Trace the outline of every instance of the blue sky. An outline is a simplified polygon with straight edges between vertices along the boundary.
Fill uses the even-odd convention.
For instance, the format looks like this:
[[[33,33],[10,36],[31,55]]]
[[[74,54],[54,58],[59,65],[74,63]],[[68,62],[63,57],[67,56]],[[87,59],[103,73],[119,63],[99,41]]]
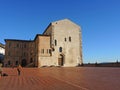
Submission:
[[[67,18],[71,20],[76,23],[82,27],[82,35],[83,55],[83,59],[85,63],[100,62],[109,62],[119,60],[120,62],[120,10],[120,0],[0,0],[0,42],[5,44],[4,39],[21,39],[25,40],[34,39],[35,35],[39,33],[41,34],[45,29],[48,25],[51,22]]]

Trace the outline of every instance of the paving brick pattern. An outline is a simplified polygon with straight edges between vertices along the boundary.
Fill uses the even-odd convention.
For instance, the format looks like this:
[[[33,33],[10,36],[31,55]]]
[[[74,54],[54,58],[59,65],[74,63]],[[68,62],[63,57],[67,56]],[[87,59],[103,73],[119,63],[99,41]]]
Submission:
[[[18,77],[16,68],[12,69],[13,68],[3,68],[3,72],[8,74],[8,76],[0,77],[0,90],[120,90],[120,68],[104,68],[82,67],[66,68],[52,67],[47,67],[43,68],[39,68],[41,69],[35,68],[22,68],[21,75],[19,76]]]

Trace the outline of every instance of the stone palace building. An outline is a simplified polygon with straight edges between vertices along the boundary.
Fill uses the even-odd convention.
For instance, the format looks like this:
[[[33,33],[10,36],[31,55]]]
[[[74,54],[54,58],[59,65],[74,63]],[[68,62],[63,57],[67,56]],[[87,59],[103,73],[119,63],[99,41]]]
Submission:
[[[37,67],[50,66],[60,66],[71,67],[75,66],[80,65],[83,63],[82,56],[82,43],[81,34],[81,30],[80,26],[79,26],[68,19],[63,19],[65,20],[61,20],[50,23],[46,29],[43,33],[44,34],[37,34],[34,40],[23,40],[9,39],[5,39],[6,44],[5,49],[5,56],[4,65],[7,66],[15,65],[16,67],[19,63],[20,64],[24,67],[25,66],[33,65],[32,64]]]

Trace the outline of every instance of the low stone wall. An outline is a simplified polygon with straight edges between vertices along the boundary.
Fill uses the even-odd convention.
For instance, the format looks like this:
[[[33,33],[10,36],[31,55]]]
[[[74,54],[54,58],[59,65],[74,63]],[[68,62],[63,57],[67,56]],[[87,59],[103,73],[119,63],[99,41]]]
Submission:
[[[120,67],[120,62],[115,62],[117,63],[100,63],[88,64],[83,64],[84,67]]]

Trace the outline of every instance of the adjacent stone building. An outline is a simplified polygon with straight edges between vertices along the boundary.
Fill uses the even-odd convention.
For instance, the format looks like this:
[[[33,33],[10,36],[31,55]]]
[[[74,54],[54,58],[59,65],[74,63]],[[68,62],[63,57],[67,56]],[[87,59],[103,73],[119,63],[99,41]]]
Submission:
[[[83,63],[82,56],[82,44],[81,33],[81,29],[78,25],[67,19],[63,19],[65,20],[61,20],[50,23],[49,25],[43,33],[44,34],[37,34],[34,40],[21,40],[9,39],[5,39],[6,44],[5,60],[4,64],[7,66],[16,65],[20,64],[23,66],[27,66],[31,64],[38,67],[47,66],[67,66],[69,67],[78,65]]]
[[[22,66],[25,66],[29,63],[33,62],[33,55],[34,51],[33,53],[34,46],[34,42],[33,41],[21,40],[9,39],[5,39],[6,44],[5,51],[5,56],[4,65],[7,66],[15,65],[22,64]]]

